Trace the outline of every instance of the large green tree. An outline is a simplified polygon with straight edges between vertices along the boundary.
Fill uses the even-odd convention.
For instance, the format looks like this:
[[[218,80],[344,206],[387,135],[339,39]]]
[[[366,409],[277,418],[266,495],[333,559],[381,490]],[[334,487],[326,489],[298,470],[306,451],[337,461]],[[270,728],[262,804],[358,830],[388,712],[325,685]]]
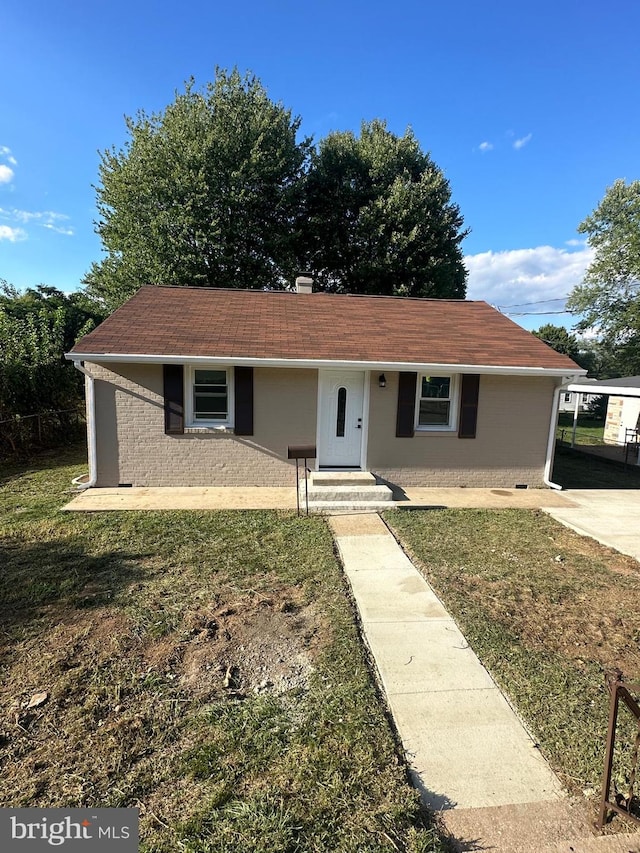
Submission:
[[[329,133],[313,154],[311,168],[306,178],[304,219],[300,229],[304,242],[300,250],[301,264],[315,275],[321,288],[341,292],[415,296],[465,298],[466,274],[460,244],[466,234],[459,208],[451,200],[450,186],[442,171],[422,149],[410,129],[401,138],[389,131],[382,120],[362,124],[359,137],[350,131]]]
[[[273,103],[256,77],[217,69],[215,80],[198,92],[192,80],[164,111],[150,116],[143,112],[127,120],[128,140],[123,150],[110,149],[102,154],[97,199],[99,218],[97,229],[107,256],[92,267],[85,280],[89,293],[103,300],[112,309],[145,283],[253,288],[277,288],[287,285],[295,271],[295,223],[300,209],[301,179],[312,143],[308,140],[297,141],[300,120],[280,104]]]
[[[313,272],[320,289],[348,292],[463,298],[466,278],[460,244],[465,235],[459,208],[452,203],[449,183],[409,130],[400,138],[389,131],[381,120],[363,124],[359,138],[352,133],[332,133],[314,149],[310,139],[298,139],[301,122],[280,104],[273,103],[256,77],[218,69],[214,81],[198,92],[192,81],[163,112],[150,116],[143,112],[127,120],[128,140],[123,150],[110,149],[102,154],[97,199],[99,215],[97,227],[106,255],[86,276],[87,292],[112,310],[145,283],[270,289],[289,287],[297,271]]]
[[[603,345],[610,351],[615,352],[619,373],[640,374],[640,181],[627,182],[618,179],[606,192],[598,207],[580,225],[578,230],[587,236],[587,241],[594,251],[594,258],[587,271],[583,282],[573,290],[567,304],[570,311],[583,316],[579,326],[583,328],[594,327],[598,329]]]

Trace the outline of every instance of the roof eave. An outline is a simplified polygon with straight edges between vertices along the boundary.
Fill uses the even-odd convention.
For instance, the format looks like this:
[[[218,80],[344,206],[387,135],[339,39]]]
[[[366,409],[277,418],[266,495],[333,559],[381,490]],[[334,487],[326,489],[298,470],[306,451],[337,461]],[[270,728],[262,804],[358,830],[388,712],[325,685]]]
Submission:
[[[367,361],[350,360],[267,358],[227,356],[197,356],[150,354],[77,352],[65,353],[67,360],[104,363],[191,364],[232,364],[240,366],[249,366],[314,369],[337,369],[405,371],[442,370],[446,372],[510,375],[541,375],[553,377],[564,377],[567,381],[578,376],[585,375],[587,371],[579,368],[573,369],[569,367],[543,367],[508,365],[468,364],[433,362]]]

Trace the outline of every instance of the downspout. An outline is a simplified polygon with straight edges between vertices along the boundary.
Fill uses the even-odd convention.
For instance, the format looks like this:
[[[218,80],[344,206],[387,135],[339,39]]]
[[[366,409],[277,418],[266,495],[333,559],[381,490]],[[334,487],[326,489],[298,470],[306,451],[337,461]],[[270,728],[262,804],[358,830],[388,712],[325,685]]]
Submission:
[[[554,460],[556,440],[556,433],[558,414],[560,392],[561,394],[562,381],[555,389],[553,398],[546,457],[543,481],[549,488],[557,490],[563,490],[562,486],[550,480]]]
[[[87,438],[89,473],[89,479],[85,482],[80,482],[81,477],[74,479],[74,483],[79,489],[84,490],[95,486],[97,481],[97,450],[96,433],[94,377],[84,366],[82,362],[74,360],[73,364],[85,377],[86,404],[87,426]]]

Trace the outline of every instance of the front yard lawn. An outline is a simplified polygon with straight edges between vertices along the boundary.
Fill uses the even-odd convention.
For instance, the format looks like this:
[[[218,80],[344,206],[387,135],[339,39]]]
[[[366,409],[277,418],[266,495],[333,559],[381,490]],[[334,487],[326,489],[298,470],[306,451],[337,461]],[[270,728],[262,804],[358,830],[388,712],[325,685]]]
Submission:
[[[470,644],[530,726],[546,757],[572,790],[586,790],[592,797],[599,788],[602,773],[609,701],[604,681],[605,671],[618,666],[629,681],[640,681],[640,564],[566,528],[539,511],[434,510],[430,511],[395,511],[384,517],[453,615]],[[628,768],[622,755],[616,782],[622,786]],[[625,729],[624,737],[631,739],[632,729]]]
[[[438,851],[446,848],[420,808],[371,677],[325,520],[272,512],[192,512],[60,513],[72,475],[82,472],[81,454],[70,452],[36,465],[6,468],[0,477],[0,598],[1,806],[52,806],[139,807],[141,815],[142,851],[149,853],[247,851],[290,853],[321,851]]]
[[[592,445],[603,444],[604,420],[601,418],[596,418],[587,413],[579,413],[576,428],[576,444]],[[559,439],[570,443],[573,435],[573,423],[574,417],[572,412],[559,412],[556,436]]]

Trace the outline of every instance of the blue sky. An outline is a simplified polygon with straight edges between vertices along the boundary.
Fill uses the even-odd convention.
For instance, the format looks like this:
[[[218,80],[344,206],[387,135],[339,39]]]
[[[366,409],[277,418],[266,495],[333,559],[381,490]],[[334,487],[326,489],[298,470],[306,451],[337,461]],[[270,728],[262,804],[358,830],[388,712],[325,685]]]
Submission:
[[[515,320],[532,329],[549,320],[572,324],[566,315],[514,314],[563,308],[562,299],[581,278],[590,254],[575,230],[616,178],[639,178],[640,3],[624,0],[608,5],[593,0],[526,3],[430,0],[293,2],[289,0],[173,4],[115,0],[102,4],[78,1],[8,0],[0,15],[0,276],[21,288],[45,282],[65,290],[76,290],[92,261],[101,258],[101,246],[93,230],[99,150],[126,142],[124,116],[163,109],[191,75],[201,84],[213,78],[216,65],[254,71],[272,96],[303,118],[303,130],[318,139],[331,130],[358,129],[362,119],[383,118],[399,134],[410,124],[423,147],[445,172],[471,233],[463,245],[469,271],[468,296],[508,307]]]

